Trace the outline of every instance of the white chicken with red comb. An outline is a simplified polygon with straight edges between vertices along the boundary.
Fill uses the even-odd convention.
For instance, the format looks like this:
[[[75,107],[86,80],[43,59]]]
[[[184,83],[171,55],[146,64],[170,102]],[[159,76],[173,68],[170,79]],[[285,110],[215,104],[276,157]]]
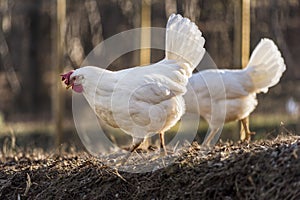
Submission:
[[[166,154],[166,150],[164,142],[164,132],[173,127],[185,112],[185,105],[183,97],[186,91],[188,80],[193,71],[201,60],[205,52],[204,45],[205,41],[200,31],[196,25],[188,19],[178,15],[173,14],[169,17],[166,29],[166,41],[165,58],[157,63],[146,66],[131,68],[114,72],[97,67],[92,66],[88,66],[80,68],[62,75],[62,79],[67,86],[67,88],[71,87],[75,92],[82,93],[97,116],[109,125],[113,127],[119,128],[133,137],[133,144],[130,150],[132,152],[139,146],[144,139],[152,134],[160,134],[161,146]]]

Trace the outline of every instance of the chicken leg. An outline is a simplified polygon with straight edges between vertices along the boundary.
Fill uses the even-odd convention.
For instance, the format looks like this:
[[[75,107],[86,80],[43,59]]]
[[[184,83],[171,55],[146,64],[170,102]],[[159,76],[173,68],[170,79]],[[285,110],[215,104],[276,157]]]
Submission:
[[[160,142],[160,148],[164,150],[164,153],[161,152],[160,154],[166,156],[167,155],[167,151],[165,146],[164,133],[165,132],[161,132],[160,134],[159,132],[160,140],[161,144]]]
[[[211,129],[208,136],[206,136],[204,140],[202,145],[205,146],[209,147],[211,146],[211,142],[214,138],[217,133],[218,133],[219,129],[220,128],[213,128],[215,129]]]
[[[122,161],[121,163],[122,165],[125,164],[128,159],[132,153],[133,152],[137,149],[144,140],[144,138],[133,138],[133,143],[131,147],[130,146],[129,151],[128,153]]]
[[[241,119],[240,122],[242,123],[243,129],[241,132],[240,139],[243,141],[247,141],[248,143],[251,139],[251,135],[255,135],[255,132],[251,132],[249,128],[248,118],[243,118],[245,119]]]

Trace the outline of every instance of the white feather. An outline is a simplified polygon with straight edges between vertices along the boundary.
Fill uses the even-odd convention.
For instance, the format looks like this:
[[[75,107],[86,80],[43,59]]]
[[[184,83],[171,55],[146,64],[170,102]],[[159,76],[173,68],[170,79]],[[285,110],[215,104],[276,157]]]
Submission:
[[[71,76],[83,77],[81,83],[83,87],[83,94],[98,117],[113,127],[118,127],[135,138],[143,138],[152,133],[164,132],[176,124],[176,123],[184,113],[185,109],[184,101],[182,96],[186,91],[186,86],[191,73],[201,60],[205,50],[203,47],[204,40],[195,24],[184,18],[179,15],[172,15],[168,21],[166,35],[166,58],[158,63],[147,66],[132,68],[115,72],[110,71],[95,67],[88,66],[76,70]]]
[[[257,104],[256,94],[262,92],[267,92],[269,87],[271,87],[277,84],[286,68],[280,52],[272,40],[268,39],[262,39],[253,52],[246,68],[239,70],[204,70],[193,75],[189,80],[190,85],[187,92],[184,97],[186,104],[186,108],[187,112],[198,112],[198,114],[204,117],[209,124],[210,130],[217,130],[222,127],[223,123],[242,119],[248,116],[255,108]]]
[[[266,93],[269,88],[277,84],[286,68],[285,64],[280,52],[275,44],[272,40],[264,38],[260,42],[254,50],[252,54],[246,69],[253,82],[253,89],[256,94],[262,92]]]

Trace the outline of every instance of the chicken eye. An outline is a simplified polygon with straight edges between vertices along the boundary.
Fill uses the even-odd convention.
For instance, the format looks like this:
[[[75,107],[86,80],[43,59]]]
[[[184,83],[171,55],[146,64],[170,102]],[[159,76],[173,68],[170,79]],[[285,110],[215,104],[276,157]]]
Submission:
[[[73,77],[72,80],[75,81],[76,79],[76,77]]]

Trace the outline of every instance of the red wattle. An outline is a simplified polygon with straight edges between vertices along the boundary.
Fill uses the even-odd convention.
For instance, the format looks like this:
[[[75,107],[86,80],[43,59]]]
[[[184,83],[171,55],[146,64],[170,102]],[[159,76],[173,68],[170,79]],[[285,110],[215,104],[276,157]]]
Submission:
[[[82,93],[83,92],[83,88],[82,85],[72,85],[72,89],[76,92],[78,93]]]

